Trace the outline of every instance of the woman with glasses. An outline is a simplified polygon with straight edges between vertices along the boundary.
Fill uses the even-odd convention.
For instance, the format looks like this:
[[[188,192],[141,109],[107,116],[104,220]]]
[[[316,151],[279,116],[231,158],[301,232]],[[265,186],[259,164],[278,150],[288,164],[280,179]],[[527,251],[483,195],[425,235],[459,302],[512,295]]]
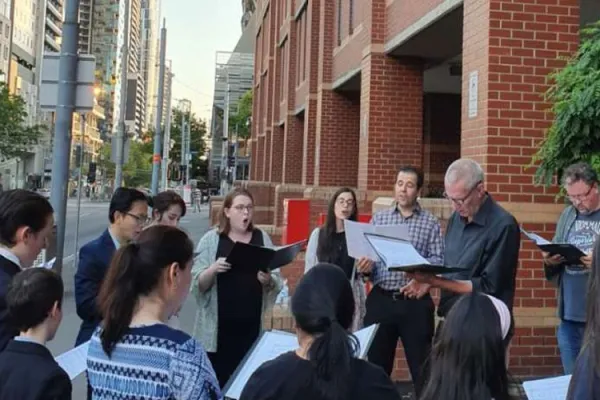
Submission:
[[[352,331],[360,329],[366,312],[365,305],[366,294],[362,275],[358,271],[368,270],[372,262],[365,258],[356,260],[348,255],[344,226],[344,220],[357,221],[358,213],[356,202],[356,195],[352,189],[343,187],[337,190],[332,197],[329,202],[325,224],[321,227],[314,230],[309,239],[305,256],[305,273],[318,263],[329,263],[337,265],[342,268],[352,285],[356,309],[351,327]]]
[[[256,271],[259,265],[253,265],[253,260],[249,259],[242,265],[230,265],[225,261],[237,241],[258,246],[273,247],[273,243],[267,233],[253,226],[254,201],[252,195],[245,189],[235,188],[224,199],[218,227],[206,233],[201,239],[197,248],[198,255],[193,270],[192,291],[196,299],[198,307],[194,331],[194,335],[206,348],[220,384],[224,386],[261,331],[263,314],[273,305],[282,285],[278,271],[266,273],[259,270],[256,274],[247,271]]]

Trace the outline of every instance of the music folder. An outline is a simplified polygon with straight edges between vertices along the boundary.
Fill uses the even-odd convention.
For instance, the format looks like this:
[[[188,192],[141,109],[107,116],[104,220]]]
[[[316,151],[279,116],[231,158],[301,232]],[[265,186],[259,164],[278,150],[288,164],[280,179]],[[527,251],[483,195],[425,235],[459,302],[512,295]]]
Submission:
[[[236,242],[226,259],[227,262],[233,266],[238,265],[250,264],[255,266],[264,272],[270,271],[284,266],[289,264],[295,259],[297,255],[303,248],[306,241],[304,240],[292,244],[275,248],[271,248],[249,244],[248,243]]]
[[[564,257],[567,264],[581,265],[581,257],[587,256],[584,252],[572,244],[562,243],[553,243],[534,233],[528,232],[521,228],[521,232],[532,241],[543,251],[548,253],[552,256],[558,254]]]
[[[432,264],[426,259],[419,254],[410,241],[376,234],[364,233],[367,240],[389,271],[399,271],[411,273],[417,272],[433,274],[443,274],[461,272],[467,271],[463,268],[450,267],[443,265],[436,265]]]
[[[276,330],[272,330],[263,332],[256,341],[240,363],[223,389],[223,393],[226,399],[239,399],[245,386],[253,373],[264,363],[274,359],[285,353],[293,351],[298,348],[298,343],[296,335],[288,332]],[[369,350],[380,324],[374,324],[353,333],[354,337],[358,340],[359,346],[356,358],[366,359]]]

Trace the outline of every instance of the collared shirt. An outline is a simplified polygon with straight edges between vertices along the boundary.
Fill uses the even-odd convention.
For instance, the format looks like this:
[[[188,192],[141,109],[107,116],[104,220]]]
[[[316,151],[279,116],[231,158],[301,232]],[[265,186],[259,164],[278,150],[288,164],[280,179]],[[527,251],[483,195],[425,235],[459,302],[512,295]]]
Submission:
[[[32,343],[38,344],[44,346],[46,346],[32,338],[24,336],[17,336],[13,339],[16,341]]]
[[[0,256],[1,256],[12,262],[18,266],[20,267],[18,268],[24,269],[23,268],[19,259],[11,250],[5,247],[1,246],[0,247]]]
[[[499,205],[488,195],[470,223],[455,211],[449,219],[445,237],[445,261],[447,266],[465,268],[465,272],[446,275],[448,279],[463,280],[471,280],[473,287],[473,291],[479,291],[493,296],[501,300],[512,310],[515,290],[515,283],[520,245],[520,231],[516,219]],[[461,295],[447,291],[442,290],[438,311],[439,316],[445,316],[451,307]]]
[[[112,232],[110,228],[108,228],[108,231],[111,238],[115,246],[116,251],[117,250],[119,249],[121,245],[119,241],[118,241],[116,237]]]
[[[444,244],[439,221],[435,216],[426,210],[422,209],[418,203],[417,204],[412,215],[407,217],[403,216],[396,206],[389,209],[380,211],[374,214],[371,221],[372,225],[394,225],[407,224],[412,244],[421,256],[428,260],[431,264],[443,265]],[[386,290],[397,290],[406,285],[409,281],[405,273],[396,271],[394,272],[388,271],[386,267],[380,262],[376,262],[373,268],[372,276],[372,280],[374,284]]]

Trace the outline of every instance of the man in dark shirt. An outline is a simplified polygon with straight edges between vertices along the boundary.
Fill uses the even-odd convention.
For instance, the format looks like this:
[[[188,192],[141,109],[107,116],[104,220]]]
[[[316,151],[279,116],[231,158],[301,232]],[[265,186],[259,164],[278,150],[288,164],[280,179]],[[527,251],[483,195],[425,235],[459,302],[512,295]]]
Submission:
[[[414,279],[442,289],[437,314],[443,319],[454,303],[461,295],[475,291],[486,293],[503,301],[512,313],[518,257],[520,246],[520,230],[516,219],[493,200],[484,187],[484,175],[481,166],[474,161],[467,159],[458,159],[448,168],[445,178],[445,197],[451,201],[454,211],[449,220],[445,236],[445,265],[465,268],[464,272],[448,275],[443,277],[426,274],[415,274]],[[505,341],[508,345],[513,333],[514,323]]]

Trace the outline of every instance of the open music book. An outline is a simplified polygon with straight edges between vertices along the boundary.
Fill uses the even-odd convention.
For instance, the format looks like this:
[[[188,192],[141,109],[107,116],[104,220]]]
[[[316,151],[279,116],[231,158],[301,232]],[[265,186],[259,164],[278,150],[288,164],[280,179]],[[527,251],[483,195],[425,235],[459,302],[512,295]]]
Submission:
[[[375,225],[368,223],[364,223],[347,220],[344,220],[345,237],[349,256],[356,259],[364,257],[368,258],[374,261],[379,261],[378,255],[369,244],[365,237],[365,233],[379,234],[385,236],[408,240],[410,239],[408,225],[403,224],[393,225]]]
[[[565,400],[567,396],[569,386],[571,378],[570,374],[565,376],[553,377],[551,378],[527,381],[523,383],[523,387],[526,393],[528,400]]]
[[[233,265],[244,265],[249,263],[256,268],[250,272],[256,273],[259,269],[263,271],[272,270],[282,267],[291,263],[303,248],[307,241],[303,240],[292,244],[275,248],[271,248],[244,243],[240,242],[236,242],[226,259],[227,262]]]
[[[87,368],[87,358],[89,343],[88,341],[54,358],[59,365],[69,376],[71,380],[75,379],[80,374],[84,372]]]
[[[452,273],[466,270],[461,268],[448,267],[443,265],[433,265],[426,259],[419,254],[410,241],[376,234],[365,233],[365,237],[373,249],[378,255],[379,259],[383,262],[390,271],[419,272],[437,274]]]
[[[238,400],[244,388],[253,373],[265,362],[272,360],[285,353],[298,349],[298,343],[296,335],[288,332],[273,330],[263,332],[246,355],[224,388],[223,391],[225,398]],[[358,340],[360,345],[359,353],[355,356],[365,359],[379,325],[375,324],[353,333]]]
[[[580,258],[587,255],[581,250],[572,244],[564,243],[552,243],[544,238],[532,232],[528,232],[521,228],[521,232],[538,246],[541,250],[550,254],[551,255],[559,254],[563,256],[568,264],[580,265],[581,263]]]

